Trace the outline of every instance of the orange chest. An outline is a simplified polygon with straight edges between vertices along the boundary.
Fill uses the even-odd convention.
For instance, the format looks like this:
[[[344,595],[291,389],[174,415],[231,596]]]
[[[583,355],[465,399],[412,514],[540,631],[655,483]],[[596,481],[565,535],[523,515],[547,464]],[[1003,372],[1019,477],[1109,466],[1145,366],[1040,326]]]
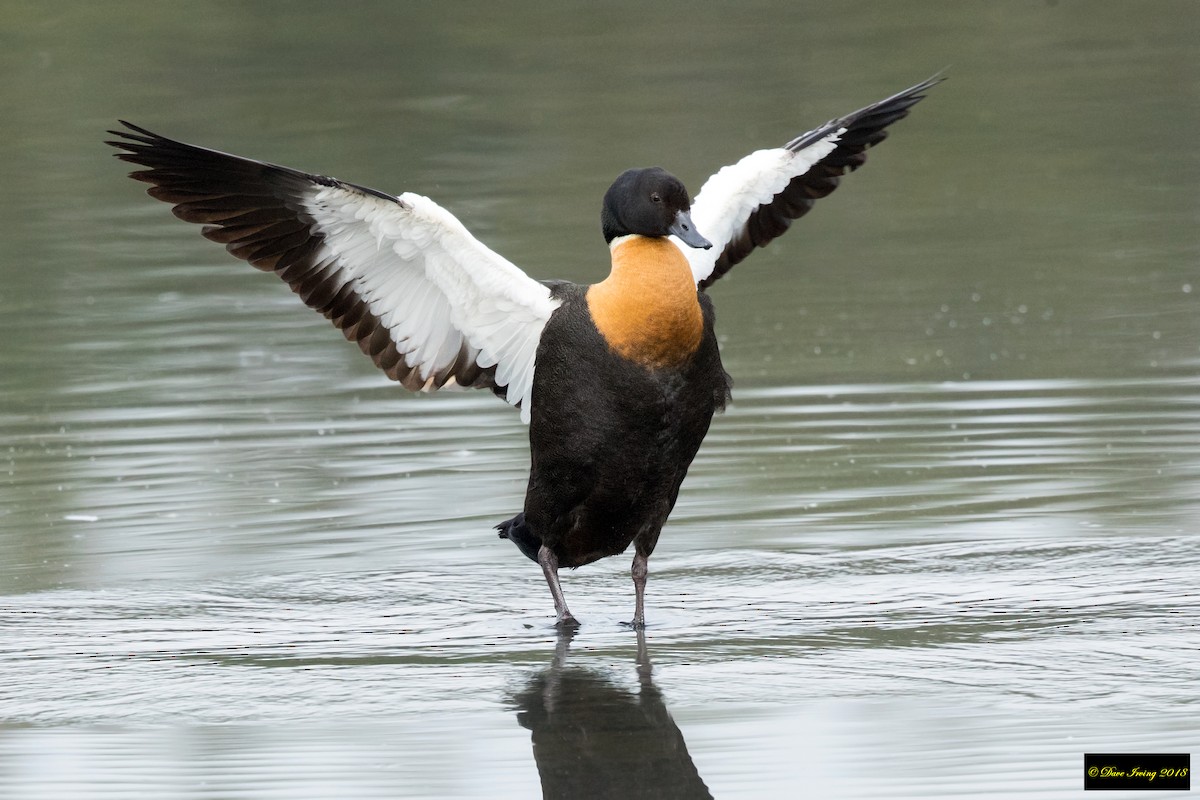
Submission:
[[[594,324],[611,348],[623,357],[653,369],[680,364],[696,351],[703,337],[704,321],[693,276],[687,261],[676,245],[666,239],[634,236],[619,242],[612,250],[612,270],[608,278],[587,288],[587,303]]]

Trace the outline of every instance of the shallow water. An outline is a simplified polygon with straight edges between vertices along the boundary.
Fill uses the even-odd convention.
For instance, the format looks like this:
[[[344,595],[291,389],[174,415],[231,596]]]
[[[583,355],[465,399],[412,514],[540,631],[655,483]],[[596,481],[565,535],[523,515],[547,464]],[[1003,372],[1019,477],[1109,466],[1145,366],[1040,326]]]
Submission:
[[[640,9],[631,29],[615,4],[564,10],[478,6],[453,25],[423,7],[335,15],[317,4],[237,5],[9,8],[0,144],[4,241],[0,273],[0,797],[779,797],[1080,796],[1083,752],[1198,750],[1200,368],[1197,112],[1196,6],[1061,3],[1041,5],[861,4]],[[395,190],[424,191],[449,207],[488,243],[538,277],[600,278],[606,256],[594,222],[599,193],[627,165],[662,162],[696,188],[715,167],[923,78],[948,63],[951,75],[830,199],[712,289],[735,404],[713,424],[650,566],[647,633],[634,635],[628,560],[615,558],[563,576],[580,632],[559,638],[540,571],[490,528],[520,508],[528,460],[524,429],[511,409],[483,394],[405,395],[272,278],[233,261],[141,193],[97,142],[118,116],[191,140]]]

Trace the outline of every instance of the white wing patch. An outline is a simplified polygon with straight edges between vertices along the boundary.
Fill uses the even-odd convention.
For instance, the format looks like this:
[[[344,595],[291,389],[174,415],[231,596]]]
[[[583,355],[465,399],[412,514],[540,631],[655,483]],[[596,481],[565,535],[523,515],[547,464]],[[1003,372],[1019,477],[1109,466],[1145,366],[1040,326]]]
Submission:
[[[717,260],[726,246],[758,207],[768,203],[794,179],[805,174],[814,165],[833,152],[844,129],[840,129],[796,152],[783,148],[759,150],[743,158],[735,164],[723,167],[705,182],[692,205],[691,215],[698,232],[715,244],[709,251],[693,248],[672,237],[688,259],[696,282],[700,283],[712,274]]]
[[[522,421],[529,422],[536,349],[545,324],[560,302],[551,298],[549,288],[528,277],[523,271],[476,240],[458,219],[428,198],[408,192],[399,196],[399,203],[337,186],[316,187],[303,207],[325,239],[320,259],[333,258],[375,315],[380,318],[410,367],[417,367],[423,380],[452,363],[465,343],[481,368],[495,367],[495,383],[507,387],[507,401],[521,406]]]

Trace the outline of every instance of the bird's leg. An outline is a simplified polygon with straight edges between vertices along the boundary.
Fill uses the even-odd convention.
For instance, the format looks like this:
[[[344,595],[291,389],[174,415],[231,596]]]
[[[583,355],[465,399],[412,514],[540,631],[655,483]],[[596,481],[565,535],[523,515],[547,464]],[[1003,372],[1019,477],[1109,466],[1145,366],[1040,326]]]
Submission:
[[[631,573],[635,590],[635,614],[630,626],[636,629],[644,629],[645,625],[644,616],[644,595],[648,572],[648,556],[636,551],[632,564]]]
[[[574,627],[579,625],[567,607],[558,576],[559,563],[557,558],[547,546],[541,545],[538,552],[538,562],[541,566],[554,601],[557,616],[556,625],[563,627]]]

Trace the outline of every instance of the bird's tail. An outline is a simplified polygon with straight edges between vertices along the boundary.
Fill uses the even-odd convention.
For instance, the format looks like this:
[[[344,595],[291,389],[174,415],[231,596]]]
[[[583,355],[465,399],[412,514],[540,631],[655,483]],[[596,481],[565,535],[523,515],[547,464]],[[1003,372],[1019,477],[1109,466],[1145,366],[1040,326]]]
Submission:
[[[539,537],[535,535],[526,522],[524,512],[495,526],[495,529],[499,531],[499,538],[507,539],[515,543],[521,552],[536,563],[539,549],[542,543]]]

